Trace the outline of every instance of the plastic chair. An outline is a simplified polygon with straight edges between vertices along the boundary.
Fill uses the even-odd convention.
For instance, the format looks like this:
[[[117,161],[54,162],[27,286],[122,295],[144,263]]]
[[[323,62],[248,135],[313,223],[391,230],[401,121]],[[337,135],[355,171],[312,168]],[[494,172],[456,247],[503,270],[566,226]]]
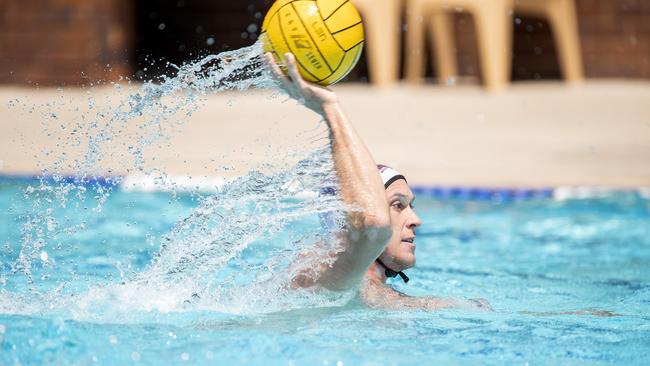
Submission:
[[[515,11],[523,13],[546,18],[549,22],[551,29],[557,48],[560,67],[564,78],[569,82],[579,82],[583,80],[583,70],[574,0],[515,0]]]
[[[577,30],[574,0],[407,0],[407,20],[408,30],[406,59],[406,79],[411,82],[420,82],[423,72],[423,51],[424,19],[428,17],[430,22],[435,60],[441,84],[457,75],[456,60],[453,44],[452,24],[449,11],[459,8],[472,14],[475,20],[479,46],[480,67],[486,87],[491,90],[504,88],[509,81],[511,64],[512,34],[512,22],[510,17],[513,7],[519,12],[548,17],[558,47],[561,68],[567,81],[574,82],[582,79],[582,67]]]
[[[405,72],[407,80],[411,82],[420,82],[424,69],[424,54],[423,49],[425,26],[425,19],[429,21],[433,37],[432,41],[435,46],[435,60],[441,83],[445,83],[451,78],[457,75],[456,62],[453,44],[452,21],[449,12],[458,9],[468,12],[475,18],[481,70],[486,87],[493,90],[503,88],[509,80],[510,56],[511,45],[512,23],[510,16],[513,0],[407,0],[406,5],[407,22],[406,59]]]
[[[401,0],[351,0],[362,16],[364,23],[366,42],[367,47],[366,52],[368,63],[370,82],[375,85],[380,86],[385,86],[394,83],[398,80],[399,72],[399,55],[400,39],[399,29],[401,21]]]

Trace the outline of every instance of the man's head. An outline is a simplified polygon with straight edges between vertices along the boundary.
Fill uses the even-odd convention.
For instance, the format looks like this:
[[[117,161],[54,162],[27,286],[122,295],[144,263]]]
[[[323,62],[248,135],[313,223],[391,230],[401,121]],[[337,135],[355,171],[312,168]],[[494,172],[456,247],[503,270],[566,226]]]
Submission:
[[[419,218],[415,213],[413,209],[414,196],[404,177],[392,168],[382,165],[377,165],[386,189],[386,195],[389,207],[392,229],[392,235],[387,246],[378,259],[387,267],[396,272],[404,270],[411,267],[415,264],[415,230],[421,223]]]

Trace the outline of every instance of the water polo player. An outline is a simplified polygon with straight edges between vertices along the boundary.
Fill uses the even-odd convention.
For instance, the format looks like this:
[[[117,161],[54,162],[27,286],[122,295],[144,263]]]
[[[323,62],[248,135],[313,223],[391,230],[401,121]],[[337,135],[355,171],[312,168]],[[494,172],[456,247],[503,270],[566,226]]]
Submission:
[[[463,301],[430,297],[411,297],[397,291],[386,284],[387,278],[399,276],[405,281],[409,280],[403,271],[415,265],[416,229],[421,223],[413,208],[414,195],[408,185],[405,177],[393,169],[385,166],[378,166],[361,138],[344,115],[334,92],[327,88],[305,81],[299,73],[294,56],[286,53],[288,76],[283,73],[269,52],[265,60],[273,70],[273,75],[285,92],[324,118],[329,128],[334,167],[339,181],[339,195],[346,205],[352,208],[347,213],[347,230],[343,233],[342,248],[322,262],[302,271],[293,278],[292,285],[296,287],[320,286],[333,290],[346,290],[360,286],[360,296],[367,305],[388,308],[413,308],[438,309],[456,306],[466,306],[483,309],[489,309],[487,302],[480,300]]]

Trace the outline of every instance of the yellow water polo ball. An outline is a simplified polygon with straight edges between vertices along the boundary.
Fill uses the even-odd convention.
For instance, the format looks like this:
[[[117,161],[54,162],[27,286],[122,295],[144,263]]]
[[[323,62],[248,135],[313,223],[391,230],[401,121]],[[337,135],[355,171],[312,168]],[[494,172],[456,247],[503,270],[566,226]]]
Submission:
[[[305,80],[322,85],[329,85],[337,82],[346,76],[356,64],[361,54],[364,41],[364,33],[362,20],[357,10],[349,0],[276,0],[267,13],[262,26],[264,52],[271,52],[281,67],[286,64],[284,54],[290,52],[294,54],[301,74]]]

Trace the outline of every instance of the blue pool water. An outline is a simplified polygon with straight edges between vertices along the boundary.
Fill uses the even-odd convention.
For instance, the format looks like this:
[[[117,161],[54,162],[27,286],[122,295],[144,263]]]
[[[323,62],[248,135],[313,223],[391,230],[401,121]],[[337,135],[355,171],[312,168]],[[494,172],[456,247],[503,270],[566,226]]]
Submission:
[[[271,234],[264,230],[221,264],[225,243],[208,243],[201,251],[178,244],[177,233],[190,231],[185,237],[199,238],[188,228],[179,229],[179,223],[188,220],[204,231],[214,226],[208,214],[246,212],[269,218],[298,210],[305,199],[282,199],[280,212],[239,194],[240,206],[228,208],[232,201],[215,199],[220,193],[128,192],[116,185],[98,210],[96,188],[90,187],[82,194],[73,190],[35,197],[36,181],[0,180],[0,365],[77,364],[214,364],[331,365],[498,364],[613,364],[648,365],[650,354],[650,200],[634,192],[613,193],[597,198],[555,200],[549,196],[510,200],[418,197],[416,210],[424,223],[418,233],[417,266],[407,272],[412,281],[407,284],[392,282],[401,291],[416,296],[480,297],[488,299],[496,311],[489,313],[456,310],[438,311],[386,311],[366,308],[352,299],[326,301],[285,297],[286,306],[268,300],[282,295],[267,284],[284,275],[272,272],[283,266],[267,264],[308,244],[320,224],[313,208],[292,218]],[[160,280],[153,268],[170,264],[185,276],[175,286]],[[622,315],[613,317],[552,313],[594,308]],[[183,289],[201,282],[206,292],[197,297]],[[34,219],[38,199],[49,215]],[[33,240],[43,239],[42,246],[24,245],[28,233]],[[252,224],[243,218],[229,222],[229,230],[236,231],[238,223]],[[175,244],[186,256],[172,262]],[[263,184],[246,188],[264,196]],[[37,248],[28,261],[19,259],[31,249]],[[264,177],[248,177],[247,183],[263,181]],[[222,291],[219,296],[210,296],[209,291]],[[161,242],[173,247],[161,251]],[[221,239],[230,233],[214,232]],[[65,209],[59,205],[65,195]],[[24,226],[32,218],[34,226]]]
[[[286,286],[293,270],[333,248],[342,208],[337,196],[327,194],[335,184],[324,126],[306,126],[304,151],[286,153],[286,157],[303,159],[293,166],[280,155],[246,175],[213,191],[184,191],[195,184],[168,184],[155,159],[155,148],[171,148],[165,143],[212,92],[275,86],[260,62],[260,42],[250,47],[210,56],[178,68],[178,74],[155,83],[133,84],[127,80],[114,84],[118,105],[96,99],[90,89],[86,106],[65,102],[64,92],[53,101],[36,107],[25,101],[10,101],[9,106],[39,113],[44,131],[55,143],[34,157],[48,179],[0,178],[0,365],[248,364],[275,365],[552,364],[612,364],[647,365],[650,361],[650,202],[647,191],[592,194],[581,190],[574,195],[550,190],[418,189],[417,211],[423,223],[417,237],[417,266],[407,272],[412,282],[392,284],[411,296],[486,298],[495,312],[446,311],[386,311],[367,308],[358,302],[354,293],[291,290]],[[129,179],[94,177],[118,170],[149,176],[153,185],[130,185]],[[74,116],[67,121],[58,117],[65,107]],[[147,192],[132,189],[152,186],[166,190]],[[56,175],[65,171],[81,177],[72,179]]]

